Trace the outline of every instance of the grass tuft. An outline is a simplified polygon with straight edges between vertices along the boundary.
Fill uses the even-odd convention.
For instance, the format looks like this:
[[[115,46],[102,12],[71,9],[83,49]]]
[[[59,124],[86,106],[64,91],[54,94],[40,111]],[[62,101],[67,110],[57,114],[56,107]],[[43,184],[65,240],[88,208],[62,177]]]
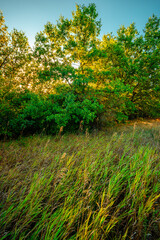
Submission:
[[[156,122],[151,125],[143,124],[139,123],[120,127],[113,131],[112,129],[95,134],[75,135],[65,135],[58,140],[56,137],[48,136],[32,136],[8,142],[0,142],[0,148],[1,161],[0,174],[0,239],[25,239],[30,240],[34,239],[57,240],[61,239],[90,240],[106,239],[110,240],[131,239],[160,239],[160,158],[160,125]]]

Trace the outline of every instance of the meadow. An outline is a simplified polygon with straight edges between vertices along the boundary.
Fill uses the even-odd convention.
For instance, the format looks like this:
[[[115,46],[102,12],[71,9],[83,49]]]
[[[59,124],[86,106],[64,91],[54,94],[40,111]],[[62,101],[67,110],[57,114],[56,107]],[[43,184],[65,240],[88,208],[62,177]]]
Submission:
[[[136,122],[111,128],[98,132],[75,134],[66,134],[62,136],[51,136],[35,135],[27,137],[21,137],[17,140],[7,141],[0,141],[0,239],[19,239],[36,240],[40,239],[49,240],[71,239],[80,240],[99,240],[144,239],[148,240],[152,239],[156,240],[160,239],[160,144],[160,121],[149,121],[147,122]]]

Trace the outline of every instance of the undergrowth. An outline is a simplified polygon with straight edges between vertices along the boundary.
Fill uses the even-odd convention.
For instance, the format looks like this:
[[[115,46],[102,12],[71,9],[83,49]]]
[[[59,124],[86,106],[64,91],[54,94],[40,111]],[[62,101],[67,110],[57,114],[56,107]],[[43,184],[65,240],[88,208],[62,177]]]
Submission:
[[[136,125],[118,129],[83,135],[65,135],[60,138],[51,136],[46,136],[36,135],[12,141],[0,143],[0,199],[0,239],[19,239],[36,240],[40,239],[49,240],[69,239],[82,240],[101,240],[105,239],[109,240],[132,239],[160,239],[160,158],[160,124],[148,127],[136,126]]]

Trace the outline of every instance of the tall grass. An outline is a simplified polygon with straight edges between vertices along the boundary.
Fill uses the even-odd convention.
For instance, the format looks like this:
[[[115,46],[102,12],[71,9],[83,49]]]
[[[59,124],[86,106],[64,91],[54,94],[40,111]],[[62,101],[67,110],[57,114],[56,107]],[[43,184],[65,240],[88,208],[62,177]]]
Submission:
[[[88,240],[113,239],[118,240],[123,239],[160,239],[160,154],[160,126],[158,125],[148,127],[136,126],[130,126],[123,128],[119,128],[115,131],[101,132],[97,134],[83,135],[65,135],[58,141],[56,137],[46,136],[34,136],[8,142],[1,142],[0,147],[1,161],[0,172],[1,170],[0,181],[0,239],[21,239],[34,240],[39,239],[50,240],[67,239]]]

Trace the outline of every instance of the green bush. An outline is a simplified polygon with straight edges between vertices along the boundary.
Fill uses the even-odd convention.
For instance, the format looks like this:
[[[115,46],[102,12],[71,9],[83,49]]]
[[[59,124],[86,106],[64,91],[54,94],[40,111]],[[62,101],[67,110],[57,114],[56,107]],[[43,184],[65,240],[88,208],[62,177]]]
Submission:
[[[102,111],[102,107],[96,99],[86,99],[79,101],[77,97],[73,93],[69,93],[65,95],[50,95],[46,97],[42,96],[26,91],[27,92],[14,94],[8,94],[1,102],[0,110],[1,109],[0,115],[1,125],[0,135],[8,137],[16,137],[22,134],[26,135],[35,133],[39,133],[43,131],[48,134],[56,134],[61,129],[59,128],[63,126],[65,132],[70,131],[74,131],[78,129],[81,121],[83,121],[84,129],[90,125],[94,120],[99,112]]]

